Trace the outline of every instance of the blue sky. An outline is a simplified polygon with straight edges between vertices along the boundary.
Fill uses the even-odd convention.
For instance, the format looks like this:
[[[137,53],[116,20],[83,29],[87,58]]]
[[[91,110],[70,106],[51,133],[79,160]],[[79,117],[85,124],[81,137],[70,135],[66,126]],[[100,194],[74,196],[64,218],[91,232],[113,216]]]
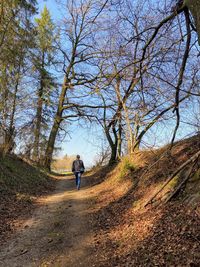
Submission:
[[[75,123],[74,124],[70,129],[70,137],[68,136],[62,144],[62,155],[64,154],[73,155],[80,154],[85,163],[86,166],[89,167],[93,165],[97,154],[101,147],[102,140],[101,139],[101,129],[96,129],[95,131],[95,127],[90,129],[84,129]]]
[[[53,16],[54,19],[58,17],[59,17],[60,11],[59,13],[58,6],[55,0],[40,0],[39,2],[38,0],[39,8],[41,11],[44,7],[46,5],[50,11],[52,16]]]

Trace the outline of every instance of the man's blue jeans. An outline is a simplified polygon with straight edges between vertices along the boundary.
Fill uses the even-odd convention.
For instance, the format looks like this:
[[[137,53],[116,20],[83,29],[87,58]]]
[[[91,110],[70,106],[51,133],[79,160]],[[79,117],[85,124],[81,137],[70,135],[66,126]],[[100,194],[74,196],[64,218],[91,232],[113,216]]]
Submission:
[[[79,172],[75,172],[76,181],[76,185],[78,190],[80,189],[81,179],[81,173]]]

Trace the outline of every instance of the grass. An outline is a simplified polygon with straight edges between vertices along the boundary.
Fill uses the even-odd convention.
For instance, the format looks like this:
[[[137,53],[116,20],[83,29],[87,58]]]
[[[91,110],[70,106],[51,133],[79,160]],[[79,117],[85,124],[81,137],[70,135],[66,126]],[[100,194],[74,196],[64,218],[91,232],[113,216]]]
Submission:
[[[8,193],[15,194],[19,198],[25,198],[24,196],[28,194],[35,195],[41,191],[46,189],[53,183],[49,175],[43,171],[29,164],[14,156],[7,156],[0,159],[0,165],[1,169],[0,176],[1,193]]]
[[[118,176],[118,179],[121,180],[125,178],[130,174],[136,170],[137,168],[137,166],[133,163],[129,157],[125,157],[121,160],[123,161],[120,163],[119,169],[120,168]]]
[[[190,180],[190,181],[195,182],[200,180],[200,169],[196,171]]]
[[[70,171],[65,171],[67,172],[61,172],[61,174],[65,175],[69,175],[74,174]]]

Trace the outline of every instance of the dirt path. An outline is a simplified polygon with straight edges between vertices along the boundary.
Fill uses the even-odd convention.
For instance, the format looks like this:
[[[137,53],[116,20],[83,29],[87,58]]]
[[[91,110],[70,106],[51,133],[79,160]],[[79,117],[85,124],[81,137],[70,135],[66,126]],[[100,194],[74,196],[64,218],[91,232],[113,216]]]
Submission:
[[[80,191],[77,191],[74,186],[74,179],[71,177],[64,177],[60,178],[55,192],[47,197],[39,199],[39,203],[40,207],[35,211],[31,219],[25,222],[22,229],[10,240],[0,248],[0,266],[5,267],[21,267],[37,266],[46,267],[44,266],[66,267],[93,266],[91,257],[92,245],[92,232],[90,223],[89,208],[91,204],[91,189],[87,187],[84,178],[82,181],[82,187]]]

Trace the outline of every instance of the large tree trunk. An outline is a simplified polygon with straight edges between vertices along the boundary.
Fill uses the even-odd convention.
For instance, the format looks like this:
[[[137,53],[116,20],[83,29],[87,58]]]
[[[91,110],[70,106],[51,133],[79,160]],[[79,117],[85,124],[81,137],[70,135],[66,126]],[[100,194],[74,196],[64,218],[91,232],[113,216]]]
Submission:
[[[111,153],[109,163],[110,165],[116,162],[117,156],[117,143],[115,139],[115,142],[113,141],[109,131],[110,129],[111,128],[106,128],[105,131],[106,136],[109,144],[110,145]]]
[[[33,160],[38,163],[39,161],[40,156],[39,155],[40,137],[41,133],[42,115],[43,107],[43,101],[42,97],[43,95],[45,83],[44,85],[45,75],[44,76],[45,61],[45,53],[43,50],[42,57],[42,61],[40,73],[40,86],[38,90],[38,97],[37,106],[36,117],[36,121],[34,133],[34,137],[33,156]]]
[[[2,111],[2,122],[4,133],[3,143],[2,146],[2,150],[4,154],[10,153],[12,149],[13,145],[13,141],[14,127],[13,128],[14,120],[15,107],[16,95],[15,93],[17,89],[18,91],[18,84],[16,83],[14,95],[14,100],[12,109],[11,113],[11,117],[9,119],[9,113],[10,109],[8,101],[9,97],[10,97],[8,87],[7,75],[6,71],[6,67],[4,67],[2,71],[3,80],[2,85],[3,92],[2,95],[2,105],[1,103],[2,108],[1,113]],[[9,124],[8,122],[9,120]]]
[[[10,119],[9,127],[8,132],[7,132],[5,137],[7,150],[6,153],[11,153],[14,147],[15,143],[14,144],[15,131],[14,120],[15,122],[16,105],[17,95],[19,84],[20,76],[20,72],[21,66],[19,66],[19,67],[16,80],[15,88],[13,96],[13,102],[11,114]]]
[[[111,165],[115,163],[116,163],[117,159],[117,146],[114,144],[111,148],[111,154],[109,162],[109,165]]]
[[[62,112],[61,112],[58,110],[55,118],[54,121],[50,134],[49,138],[45,155],[44,163],[44,167],[49,170],[50,170],[51,166],[52,159],[53,155],[54,148],[57,135],[60,125],[60,124],[62,120]]]
[[[189,8],[190,12],[191,12],[194,19],[195,25],[197,30],[199,43],[200,45],[200,1],[198,0],[185,0],[184,4]]]
[[[46,151],[45,153],[44,164],[43,164],[46,169],[50,170],[53,154],[55,143],[59,128],[62,121],[63,107],[67,90],[69,81],[68,80],[66,76],[67,75],[65,75],[61,93],[59,98],[59,102],[56,114],[54,120],[54,121],[50,134],[47,145]]]

